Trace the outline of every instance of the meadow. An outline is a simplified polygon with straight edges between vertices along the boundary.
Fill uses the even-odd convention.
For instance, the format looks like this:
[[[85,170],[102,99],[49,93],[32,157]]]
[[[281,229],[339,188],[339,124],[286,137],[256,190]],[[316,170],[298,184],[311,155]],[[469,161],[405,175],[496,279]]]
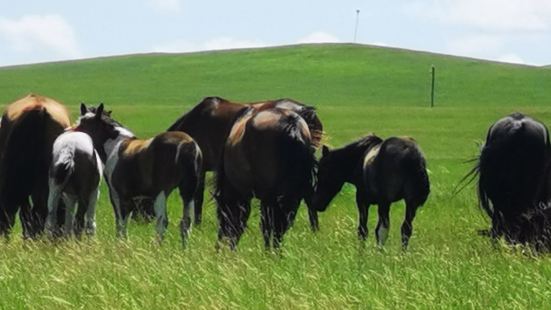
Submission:
[[[310,233],[305,207],[301,209],[295,225],[287,234],[281,255],[264,251],[259,228],[258,208],[255,208],[237,252],[215,250],[217,223],[213,199],[206,199],[203,224],[193,229],[189,247],[182,250],[177,225],[183,210],[176,194],[169,199],[169,228],[165,242],[159,247],[154,241],[154,226],[130,223],[128,241],[116,240],[113,213],[104,185],[98,207],[98,234],[94,239],[53,244],[47,241],[22,241],[19,225],[8,242],[0,244],[0,309],[13,309],[182,308],[241,308],[264,309],[309,308],[548,308],[551,296],[551,258],[547,255],[534,256],[527,249],[495,245],[475,232],[489,225],[478,207],[472,184],[455,196],[454,189],[473,164],[466,162],[476,156],[490,124],[499,118],[514,111],[523,112],[551,125],[551,69],[498,63],[404,50],[345,44],[322,44],[259,49],[185,54],[146,54],[0,68],[0,104],[5,105],[31,92],[55,98],[68,105],[75,120],[81,100],[89,104],[104,103],[113,116],[140,137],[148,137],[164,130],[203,97],[215,95],[242,102],[288,97],[316,106],[326,129],[326,143],[335,148],[371,132],[382,136],[407,135],[416,139],[426,155],[431,183],[431,194],[427,203],[418,211],[409,250],[401,251],[399,227],[404,217],[403,203],[395,203],[391,209],[391,232],[385,249],[375,247],[374,229],[377,218],[376,206],[371,208],[368,240],[364,245],[356,239],[357,214],[353,186],[346,186],[320,218],[321,230],[316,234]],[[436,66],[436,106],[430,109],[430,65]]]

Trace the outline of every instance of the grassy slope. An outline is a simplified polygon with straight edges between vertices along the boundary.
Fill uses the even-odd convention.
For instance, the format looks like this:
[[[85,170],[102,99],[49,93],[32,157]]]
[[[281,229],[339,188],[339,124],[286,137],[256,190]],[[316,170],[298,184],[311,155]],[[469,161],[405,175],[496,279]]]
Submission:
[[[0,103],[8,103],[30,91],[61,99],[76,113],[78,102],[105,102],[119,120],[141,136],[149,136],[166,128],[170,123],[204,96],[217,95],[241,101],[281,97],[291,97],[317,106],[327,129],[329,143],[338,146],[372,130],[381,135],[412,135],[418,140],[427,156],[431,173],[432,193],[428,203],[418,214],[410,251],[403,253],[399,250],[399,229],[404,207],[398,203],[392,210],[392,231],[385,252],[375,249],[372,235],[364,248],[355,239],[356,215],[353,188],[347,187],[322,217],[322,231],[314,237],[309,231],[303,210],[286,240],[283,258],[262,252],[257,212],[253,214],[238,253],[214,253],[216,223],[212,201],[205,207],[206,221],[202,227],[194,230],[191,248],[182,252],[178,242],[177,224],[181,209],[175,195],[170,200],[171,232],[162,248],[152,245],[153,226],[131,225],[129,242],[115,242],[112,211],[104,188],[98,209],[98,237],[93,241],[52,246],[48,244],[22,242],[18,236],[0,250],[0,307],[112,306],[126,308],[167,305],[173,308],[185,306],[244,306],[258,308],[364,306],[383,307],[396,306],[545,307],[551,294],[547,279],[551,276],[550,260],[546,257],[534,259],[513,250],[492,247],[488,241],[476,236],[475,230],[486,224],[475,206],[475,196],[472,187],[452,198],[451,190],[470,167],[464,161],[476,155],[477,147],[490,123],[499,117],[516,110],[527,112],[547,123],[551,123],[551,71],[543,68],[517,66],[407,51],[349,45],[314,45],[252,50],[174,55],[140,55],[0,69]],[[436,109],[428,108],[431,64],[437,67]],[[375,227],[376,211],[371,211],[370,228]]]

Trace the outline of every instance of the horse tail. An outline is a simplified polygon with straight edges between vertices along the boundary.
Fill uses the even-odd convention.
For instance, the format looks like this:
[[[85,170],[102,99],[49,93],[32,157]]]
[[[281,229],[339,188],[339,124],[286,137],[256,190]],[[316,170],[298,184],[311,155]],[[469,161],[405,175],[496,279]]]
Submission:
[[[429,177],[427,172],[426,161],[423,154],[419,148],[416,144],[412,144],[408,149],[408,150],[404,157],[403,164],[402,162],[404,168],[411,179],[412,183],[416,187],[415,192],[417,196],[416,198],[421,204],[425,202],[428,197],[430,193],[430,184]]]
[[[66,184],[70,177],[74,172],[75,167],[74,156],[74,149],[65,148],[61,153],[54,164],[53,163],[52,169],[50,173],[50,177],[52,178],[56,184]]]
[[[51,161],[51,147],[46,138],[48,122],[52,121],[51,117],[44,107],[39,107],[25,112],[19,118],[14,120],[5,142],[4,147],[4,152],[0,174],[0,192],[3,197],[3,202],[13,205],[19,205],[25,202],[37,182],[46,181],[46,178],[40,178],[41,175],[47,176],[48,172],[48,167]]]
[[[304,132],[309,130],[303,119],[297,114],[294,115],[290,115],[285,119],[284,130],[285,136],[281,141],[281,145],[283,160],[285,167],[288,167],[290,175],[294,175],[298,184],[288,184],[293,188],[288,188],[302,194],[304,199],[308,200],[313,193],[316,182],[317,161],[314,154],[315,148],[311,136],[309,138]]]
[[[321,147],[322,139],[324,134],[323,130],[323,126],[318,116],[317,115],[315,107],[309,106],[304,106],[298,113],[306,122],[310,131],[311,137],[311,142],[314,147],[317,148]]]
[[[182,141],[178,144],[176,154],[176,162],[184,169],[185,173],[180,189],[186,196],[193,197],[198,189],[198,185],[203,163],[202,153],[198,145],[195,141],[189,142]],[[182,152],[182,148],[187,146],[191,148],[191,152]]]

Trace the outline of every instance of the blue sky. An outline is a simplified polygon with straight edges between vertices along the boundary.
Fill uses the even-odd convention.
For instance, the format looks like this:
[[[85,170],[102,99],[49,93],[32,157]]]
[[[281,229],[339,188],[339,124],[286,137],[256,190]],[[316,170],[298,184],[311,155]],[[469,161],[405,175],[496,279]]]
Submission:
[[[320,42],[353,42],[356,9],[360,10],[357,42],[511,62],[539,65],[551,64],[551,0],[398,0],[380,1],[338,0],[301,0],[256,1],[250,0],[216,1],[208,0],[104,0],[86,1],[54,0],[29,0],[9,1],[0,1],[0,66],[49,61],[146,52],[187,52],[191,51]]]

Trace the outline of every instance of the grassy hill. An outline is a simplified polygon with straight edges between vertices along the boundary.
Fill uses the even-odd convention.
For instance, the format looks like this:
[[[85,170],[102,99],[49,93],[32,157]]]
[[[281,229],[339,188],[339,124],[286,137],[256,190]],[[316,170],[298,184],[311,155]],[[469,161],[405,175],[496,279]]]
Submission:
[[[509,308],[546,307],[551,293],[547,279],[551,276],[550,258],[544,256],[534,259],[519,249],[492,246],[489,241],[476,235],[475,231],[487,225],[477,208],[474,190],[470,187],[455,197],[452,192],[458,181],[471,168],[465,161],[474,157],[489,125],[498,118],[514,111],[526,112],[551,125],[551,72],[548,68],[514,65],[404,50],[346,44],[320,44],[244,50],[183,54],[149,54],[0,68],[0,104],[7,104],[31,91],[61,100],[69,106],[76,118],[80,101],[91,103],[104,102],[116,118],[140,136],[146,137],[166,129],[175,119],[205,96],[216,95],[243,102],[271,98],[290,97],[317,107],[327,132],[327,143],[337,147],[370,131],[382,135],[411,135],[419,142],[428,159],[432,191],[428,202],[417,214],[410,251],[402,254],[399,244],[399,230],[404,212],[401,202],[391,208],[392,222],[390,241],[384,251],[375,248],[373,233],[377,218],[376,207],[371,209],[369,241],[362,247],[356,239],[357,214],[352,187],[348,185],[321,217],[322,230],[315,236],[309,232],[304,210],[287,236],[282,257],[263,252],[256,209],[237,253],[215,253],[216,224],[213,201],[207,202],[205,223],[193,232],[190,249],[182,251],[176,227],[182,210],[176,195],[171,196],[169,236],[161,248],[152,243],[154,227],[131,224],[127,243],[114,240],[114,221],[105,186],[98,207],[98,237],[81,243],[71,242],[53,246],[47,242],[22,242],[18,235],[0,249],[0,285],[3,289],[0,307],[114,307],[119,308],[170,307],[247,307],[251,308],[344,307],[475,307]],[[429,108],[431,64],[436,67],[436,108]]]

